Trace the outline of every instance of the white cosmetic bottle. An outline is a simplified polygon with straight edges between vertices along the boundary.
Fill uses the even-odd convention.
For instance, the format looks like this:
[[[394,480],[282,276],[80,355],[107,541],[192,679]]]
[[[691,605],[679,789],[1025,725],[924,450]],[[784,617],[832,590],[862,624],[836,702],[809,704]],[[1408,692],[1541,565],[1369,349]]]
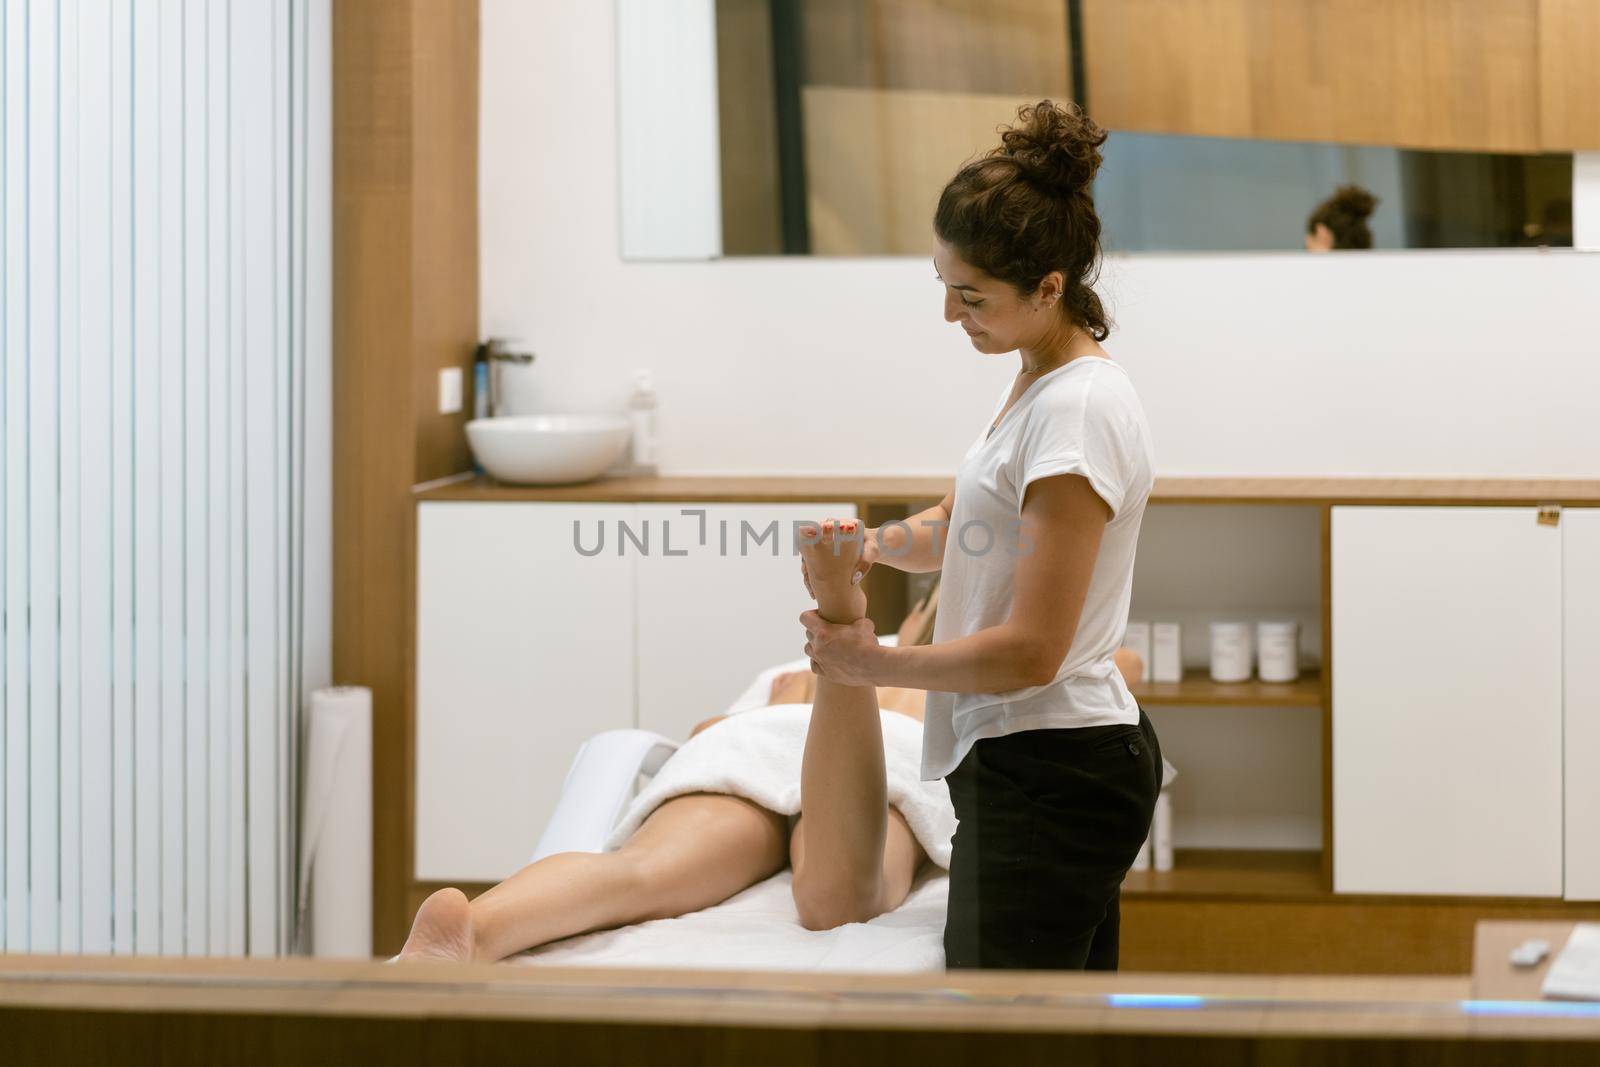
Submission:
[[[636,370],[634,378],[635,387],[629,401],[629,409],[632,428],[631,445],[632,462],[628,474],[638,477],[654,476],[658,473],[657,460],[657,398],[649,370]]]

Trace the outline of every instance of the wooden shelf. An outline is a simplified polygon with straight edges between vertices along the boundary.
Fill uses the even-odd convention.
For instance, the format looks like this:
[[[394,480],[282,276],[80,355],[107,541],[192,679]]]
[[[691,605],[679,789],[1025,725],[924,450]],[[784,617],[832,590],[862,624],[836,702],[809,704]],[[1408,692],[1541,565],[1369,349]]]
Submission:
[[[1298,681],[1287,683],[1271,683],[1254,680],[1238,683],[1220,683],[1212,681],[1206,669],[1192,669],[1185,672],[1184,681],[1177,683],[1138,683],[1130,686],[1130,690],[1143,707],[1178,706],[1320,707],[1323,701],[1322,682],[1320,670],[1303,671]]]
[[[668,475],[642,478],[614,477],[572,486],[518,486],[501,484],[488,477],[465,474],[412,487],[416,499],[428,501],[709,502],[789,502],[826,501],[872,503],[937,502],[953,487],[953,473],[944,475]],[[1150,504],[1259,504],[1276,505],[1385,504],[1527,505],[1541,503],[1584,505],[1600,504],[1600,480],[1562,478],[1222,477],[1157,477]]]
[[[1325,897],[1330,895],[1323,882],[1322,851],[1182,849],[1175,851],[1173,871],[1129,871],[1122,886],[1124,895],[1162,897],[1254,898],[1259,897]]]

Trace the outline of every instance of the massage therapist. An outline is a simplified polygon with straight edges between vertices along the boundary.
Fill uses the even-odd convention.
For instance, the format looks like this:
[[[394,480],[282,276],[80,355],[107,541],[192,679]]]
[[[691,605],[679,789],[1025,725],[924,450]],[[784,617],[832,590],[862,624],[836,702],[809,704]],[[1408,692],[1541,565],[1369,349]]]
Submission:
[[[1157,737],[1113,663],[1126,628],[1138,534],[1153,481],[1153,450],[1143,410],[1127,373],[1100,348],[1109,333],[1107,315],[1093,289],[1101,231],[1090,190],[1106,134],[1074,107],[1044,101],[1023,108],[994,151],[963,167],[943,190],[936,212],[934,268],[944,287],[944,313],[987,358],[1018,354],[1020,371],[965,453],[952,492],[935,508],[867,532],[859,575],[878,562],[911,572],[943,570],[933,644],[905,648],[879,646],[869,621],[834,626],[812,611],[802,615],[814,672],[842,683],[927,689],[922,778],[946,777],[959,824],[953,842],[945,949],[950,968],[1116,969],[1120,885],[1148,833],[1163,769]]]

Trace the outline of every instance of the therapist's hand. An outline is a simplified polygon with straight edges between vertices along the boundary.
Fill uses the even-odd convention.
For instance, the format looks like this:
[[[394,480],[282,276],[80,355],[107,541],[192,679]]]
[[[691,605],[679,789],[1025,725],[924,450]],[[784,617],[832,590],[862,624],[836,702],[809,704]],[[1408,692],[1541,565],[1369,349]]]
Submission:
[[[804,652],[810,660],[812,671],[820,676],[845,685],[865,686],[875,684],[874,670],[882,650],[875,635],[875,628],[870,619],[864,618],[849,624],[837,624],[826,621],[815,609],[801,613],[800,621],[808,633]]]
[[[859,583],[879,558],[881,550],[877,537],[878,529],[865,529],[863,536],[862,551],[851,578],[852,584]],[[804,557],[801,560],[802,578],[808,595],[815,599]]]

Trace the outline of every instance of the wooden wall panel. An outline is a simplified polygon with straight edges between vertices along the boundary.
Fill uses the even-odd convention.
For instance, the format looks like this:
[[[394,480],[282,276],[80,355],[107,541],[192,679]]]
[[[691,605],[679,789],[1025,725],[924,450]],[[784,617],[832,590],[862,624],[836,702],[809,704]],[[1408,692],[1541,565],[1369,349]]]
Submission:
[[[334,418],[333,673],[337,683],[369,686],[373,690],[374,945],[382,953],[398,948],[409,923],[406,896],[410,871],[412,627],[414,608],[414,482],[467,468],[457,417],[437,416],[437,370],[468,358],[477,332],[476,205],[477,2],[471,0],[342,0],[333,6],[334,235]]]
[[[783,250],[779,161],[774,103],[772,27],[768,0],[721,0],[716,4],[718,72],[718,117],[720,138],[723,245],[724,255],[755,255],[780,254]]]
[[[1600,149],[1600,4],[1592,0],[1540,0],[1540,70],[1541,144],[1546,150],[1559,151]]]
[[[1251,130],[1250,86],[1254,72],[1249,47],[1249,0],[1082,0],[1083,49],[1089,110],[1099,123],[1111,129],[1239,137]],[[1294,62],[1285,54],[1277,53],[1259,58],[1272,77],[1271,63]]]
[[[803,6],[804,84],[856,88],[939,90],[967,94],[1038,94],[1062,101],[1070,96],[1071,61],[1066,0],[880,0],[808,0]]]
[[[1516,152],[1538,151],[1541,144],[1541,100],[1584,96],[1572,81],[1555,88],[1548,77],[1541,82],[1541,34],[1546,41],[1588,18],[1589,0],[1082,0],[1089,107],[1099,122],[1113,129],[1246,138],[1394,145],[1421,148]],[[1594,54],[1575,46],[1566,69],[1590,73],[1577,57]],[[1586,8],[1582,17],[1556,8]]]
[[[414,245],[409,263],[414,276],[413,361],[416,383],[414,482],[423,482],[469,470],[473,464],[463,428],[471,413],[472,370],[478,331],[478,235],[477,202],[479,27],[477,0],[413,0],[413,66],[412,145]],[[453,366],[462,370],[464,403],[460,414],[440,415],[437,403],[439,370]]]
[[[887,92],[870,89],[811,86],[804,88],[806,180],[813,255],[911,254],[931,255],[933,247],[933,216],[941,190],[963,163],[999,146],[998,125],[1015,123],[1017,107],[1029,98],[995,94],[986,95],[910,90]]]

